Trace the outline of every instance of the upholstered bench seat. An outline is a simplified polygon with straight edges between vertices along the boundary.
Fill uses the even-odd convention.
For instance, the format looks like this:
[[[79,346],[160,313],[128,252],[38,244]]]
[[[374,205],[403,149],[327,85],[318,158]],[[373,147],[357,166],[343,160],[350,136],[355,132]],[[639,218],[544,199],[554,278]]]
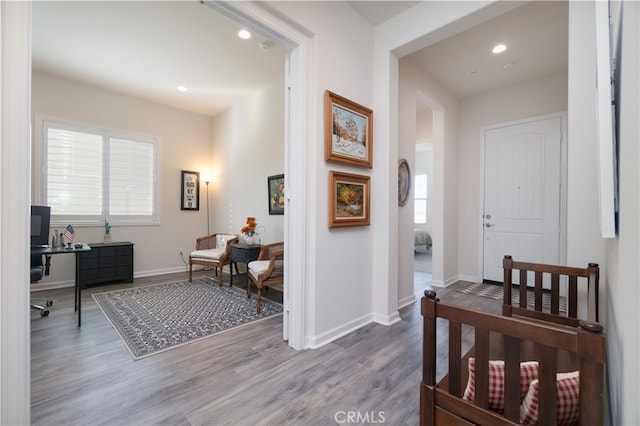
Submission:
[[[270,262],[269,260],[257,260],[249,263],[248,266],[249,273],[255,277],[257,279],[258,276],[262,274],[268,269]]]
[[[214,249],[196,250],[190,253],[191,258],[195,259],[218,260],[225,254],[225,249],[220,249],[216,248]]]

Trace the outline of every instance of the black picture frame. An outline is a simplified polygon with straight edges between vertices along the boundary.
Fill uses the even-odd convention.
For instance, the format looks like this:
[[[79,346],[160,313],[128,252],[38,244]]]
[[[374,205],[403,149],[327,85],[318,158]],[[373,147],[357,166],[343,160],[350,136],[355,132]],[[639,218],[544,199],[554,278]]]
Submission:
[[[195,171],[183,171],[181,173],[181,210],[199,210],[200,202],[200,173]]]
[[[267,182],[268,186],[268,195],[269,215],[284,215],[285,206],[284,189],[285,181],[284,174],[280,174],[278,175],[268,176]]]

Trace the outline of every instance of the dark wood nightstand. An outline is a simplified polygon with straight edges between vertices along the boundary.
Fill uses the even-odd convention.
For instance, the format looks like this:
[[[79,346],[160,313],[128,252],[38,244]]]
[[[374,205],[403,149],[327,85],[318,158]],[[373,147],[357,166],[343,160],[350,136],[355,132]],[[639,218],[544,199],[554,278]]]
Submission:
[[[252,261],[257,260],[261,249],[261,245],[257,244],[249,245],[242,243],[232,243],[230,246],[229,265],[230,263],[230,286],[234,285],[233,284],[233,264],[238,262],[243,263],[247,265]],[[247,280],[249,279],[247,275]]]

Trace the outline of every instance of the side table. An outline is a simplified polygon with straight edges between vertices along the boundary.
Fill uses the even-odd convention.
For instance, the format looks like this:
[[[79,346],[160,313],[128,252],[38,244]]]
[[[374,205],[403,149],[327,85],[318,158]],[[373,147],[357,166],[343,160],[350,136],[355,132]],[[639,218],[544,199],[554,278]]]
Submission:
[[[229,264],[230,268],[230,286],[234,285],[233,284],[233,263],[241,262],[247,265],[252,261],[257,260],[261,249],[261,245],[257,244],[250,245],[242,243],[232,243],[230,246]],[[249,279],[247,275],[247,280]]]

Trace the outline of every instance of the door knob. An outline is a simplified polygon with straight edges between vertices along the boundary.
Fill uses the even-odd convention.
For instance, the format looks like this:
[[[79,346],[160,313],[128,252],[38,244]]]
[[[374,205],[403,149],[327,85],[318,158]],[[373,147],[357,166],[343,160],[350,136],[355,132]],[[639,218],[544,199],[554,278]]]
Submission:
[[[491,226],[495,226],[493,225],[495,224],[487,223],[484,225],[488,228],[493,227]]]

